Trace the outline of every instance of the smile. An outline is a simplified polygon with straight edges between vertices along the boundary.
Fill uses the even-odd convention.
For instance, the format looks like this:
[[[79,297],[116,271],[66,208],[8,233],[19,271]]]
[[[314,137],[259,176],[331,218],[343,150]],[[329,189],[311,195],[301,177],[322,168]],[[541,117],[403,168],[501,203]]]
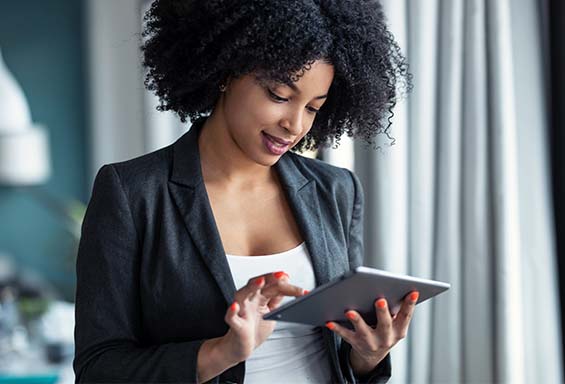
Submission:
[[[276,155],[281,155],[285,153],[289,148],[291,143],[287,144],[283,144],[277,141],[277,139],[269,135],[264,132],[260,132],[262,133],[262,137],[263,143],[265,147],[271,154]]]

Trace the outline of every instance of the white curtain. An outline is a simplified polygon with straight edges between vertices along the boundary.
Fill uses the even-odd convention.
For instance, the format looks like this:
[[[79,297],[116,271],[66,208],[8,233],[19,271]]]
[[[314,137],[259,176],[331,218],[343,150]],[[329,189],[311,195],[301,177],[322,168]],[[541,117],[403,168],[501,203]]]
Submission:
[[[418,306],[407,337],[392,350],[393,383],[562,383],[560,319],[550,191],[547,131],[540,29],[536,0],[385,0],[385,6],[393,32],[408,57],[415,87],[411,95],[397,106],[391,132],[396,144],[381,151],[368,150],[356,142],[354,154],[355,171],[362,178],[366,194],[365,229],[366,264],[387,270],[451,282],[452,290]],[[92,151],[92,178],[101,164],[126,159],[167,145],[187,130],[176,118],[153,111],[158,102],[143,89],[139,50],[142,12],[146,0],[88,0],[88,6],[93,144]],[[342,151],[324,155],[324,159],[351,168],[351,142],[344,137]]]
[[[144,74],[141,62],[142,56],[139,48],[142,42],[142,17],[150,4],[150,0],[87,0],[85,8],[87,24],[88,48],[88,65],[90,93],[91,160],[90,179],[92,183],[98,170],[103,164],[129,159],[169,145],[188,130],[188,125],[183,123],[171,112],[162,113],[157,111],[158,100],[156,96],[145,89],[143,84]]]
[[[161,112],[156,109],[159,104],[158,97],[151,92],[145,89],[143,93],[144,112],[145,144],[145,151],[150,152],[167,146],[175,141],[190,128],[190,123],[182,123],[176,114],[170,111],[165,112]],[[152,0],[135,0],[141,3],[140,25],[142,29],[143,17],[150,7]]]
[[[413,76],[414,89],[409,97],[397,105],[391,131],[396,143],[377,152],[357,143],[355,151],[355,170],[363,181],[366,193],[365,236],[366,265],[452,283],[450,291],[418,306],[407,337],[392,351],[393,377],[390,383],[562,383],[560,316],[550,187],[542,47],[538,6],[536,0],[388,0],[383,1],[392,31],[407,56]]]

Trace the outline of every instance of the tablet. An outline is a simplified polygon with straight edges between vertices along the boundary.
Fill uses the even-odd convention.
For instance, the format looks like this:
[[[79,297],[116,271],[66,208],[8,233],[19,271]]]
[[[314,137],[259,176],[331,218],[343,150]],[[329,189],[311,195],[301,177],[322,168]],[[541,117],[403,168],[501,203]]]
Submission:
[[[323,285],[317,287],[306,295],[292,300],[263,316],[264,320],[274,320],[318,326],[325,326],[326,322],[332,321],[352,329],[352,323],[345,317],[345,312],[349,310],[357,310],[367,323],[372,326],[376,325],[376,315],[374,301],[380,298],[386,298],[390,311],[393,315],[397,313],[405,296],[412,291],[416,290],[420,293],[417,305],[449,289],[451,284],[443,282],[388,272],[372,268],[361,266]]]

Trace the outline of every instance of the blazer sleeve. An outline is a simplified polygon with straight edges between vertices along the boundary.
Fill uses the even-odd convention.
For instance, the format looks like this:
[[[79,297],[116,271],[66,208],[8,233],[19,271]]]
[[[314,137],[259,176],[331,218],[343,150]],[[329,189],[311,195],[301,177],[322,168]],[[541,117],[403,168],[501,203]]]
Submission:
[[[362,186],[357,176],[352,172],[348,170],[353,182],[354,188],[354,203],[348,237],[348,248],[349,266],[351,270],[363,264],[364,247],[363,243],[364,199],[364,195]],[[355,375],[350,364],[350,359],[351,345],[342,339],[339,354],[341,367],[348,380],[353,383],[385,383],[391,378],[391,362],[390,353],[370,372],[363,376]]]
[[[140,241],[126,195],[117,172],[113,165],[105,165],[100,170],[95,179],[92,195],[83,224],[76,266],[77,280],[75,318],[75,353],[73,364],[77,382],[197,382],[197,353],[204,340],[154,345],[141,345],[142,330],[139,293]]]

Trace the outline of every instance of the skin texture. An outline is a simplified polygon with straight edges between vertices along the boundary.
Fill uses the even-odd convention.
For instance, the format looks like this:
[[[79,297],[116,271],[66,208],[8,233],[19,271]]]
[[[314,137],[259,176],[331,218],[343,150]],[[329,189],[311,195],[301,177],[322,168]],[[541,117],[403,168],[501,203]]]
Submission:
[[[269,228],[275,217],[270,214],[259,214],[250,209],[261,201],[269,201],[271,196],[277,196],[281,189],[272,167],[283,155],[274,155],[265,148],[261,136],[262,131],[291,142],[293,147],[310,131],[316,115],[314,111],[322,107],[334,74],[333,66],[318,60],[294,85],[295,89],[285,85],[260,81],[252,74],[229,80],[211,115],[203,126],[199,139],[199,147],[203,177],[225,249],[231,247],[230,239],[250,238],[248,248],[259,242],[263,235],[268,243],[273,243],[272,231],[268,230],[263,233],[249,229],[248,223],[243,228],[232,223],[224,227],[239,228],[234,236],[223,230],[222,218],[226,211],[238,212],[235,216],[243,223],[256,222],[258,228]],[[224,321],[231,327],[225,336],[205,341],[200,350],[197,362],[200,382],[206,381],[244,360],[273,333],[276,322],[263,320],[262,316],[279,305],[284,296],[302,296],[304,289],[290,284],[288,276],[282,275],[277,278],[274,273],[255,277],[235,293],[235,303],[227,309]],[[300,236],[289,209],[286,204],[278,209],[285,213],[276,217],[288,217],[287,223],[293,231],[281,231],[280,226],[275,223],[281,236],[277,236],[278,247],[290,235]],[[238,199],[221,199],[228,192],[242,197]],[[252,202],[247,208],[242,209],[243,199]],[[220,206],[218,200],[233,206]],[[259,285],[255,283],[264,277]],[[290,241],[298,241],[291,236]],[[270,211],[261,206],[264,212]]]
[[[301,243],[302,239],[275,172],[271,168],[282,155],[274,155],[264,147],[262,131],[290,142],[295,145],[310,131],[317,111],[323,106],[326,94],[333,80],[333,67],[319,60],[295,85],[296,90],[282,84],[258,82],[254,75],[248,75],[229,81],[212,114],[206,121],[199,139],[199,145],[204,181],[225,251],[230,254],[241,255],[256,255],[278,253],[292,248]],[[226,199],[225,196],[238,196],[238,199]]]
[[[224,319],[230,327],[229,331],[224,336],[208,340],[203,343],[199,351],[197,364],[198,370],[198,382],[206,382],[227,369],[247,359],[255,349],[264,342],[273,331],[276,324],[276,321],[266,321],[262,319],[262,315],[279,306],[284,296],[293,296],[297,297],[305,294],[304,290],[289,283],[288,276],[276,277],[275,272],[250,279],[247,284],[236,292],[234,302],[227,310]]]
[[[302,288],[291,285],[287,277],[276,278],[273,273],[250,279],[247,285],[236,292],[234,304],[226,313],[225,320],[231,327],[226,336],[227,353],[237,361],[242,361],[248,358],[256,347],[262,344],[274,330],[276,322],[263,320],[262,316],[278,306],[285,295],[292,296],[301,296],[305,292]]]
[[[143,63],[147,73],[145,83],[160,99],[159,111],[175,111],[183,122],[210,114],[199,141],[204,181],[225,249],[232,254],[265,254],[285,250],[296,245],[301,239],[272,167],[280,157],[268,153],[262,144],[261,131],[292,141],[296,151],[338,144],[343,133],[375,145],[377,134],[388,134],[392,109],[401,95],[412,87],[407,64],[387,26],[382,6],[378,0],[234,0],[155,0],[145,16]],[[257,319],[274,298],[286,293],[284,284],[278,283],[274,292],[261,288],[259,292],[237,293],[237,314],[226,312],[226,320],[230,325],[229,336],[206,341],[199,352],[198,367],[202,381],[212,378],[248,355],[250,347],[263,341],[271,328]],[[373,367],[397,337],[389,327],[377,334],[359,333],[353,341],[352,363],[357,373]],[[275,95],[284,99],[276,101],[265,88],[268,84]],[[302,92],[293,92],[289,84],[297,85]],[[220,84],[226,84],[225,93],[219,90]],[[310,115],[312,109],[321,109],[316,115]],[[234,329],[241,326],[250,328],[245,331]],[[267,277],[265,287],[274,283]],[[225,196],[239,196],[226,200]],[[235,226],[240,234],[232,232]],[[315,99],[326,94],[327,98]]]
[[[295,85],[300,90],[299,94],[286,85],[273,83],[262,84],[256,80],[254,74],[228,80],[226,91],[222,93],[212,114],[205,123],[199,141],[199,145],[206,182],[234,184],[252,189],[273,179],[271,167],[281,156],[272,154],[264,148],[261,136],[262,131],[291,142],[294,147],[311,129],[316,115],[313,111],[319,109],[324,105],[325,99],[317,99],[318,96],[326,95],[333,81],[334,71],[333,66],[317,60]]]
[[[229,80],[226,88],[203,128],[199,140],[203,176],[225,247],[229,246],[230,233],[222,230],[222,213],[231,209],[241,217],[242,223],[263,218],[267,222],[259,224],[257,228],[267,226],[274,216],[242,209],[241,200],[247,199],[255,204],[259,201],[266,201],[281,188],[272,167],[282,155],[274,155],[265,148],[261,138],[262,131],[297,144],[311,129],[316,115],[313,111],[322,107],[334,77],[334,67],[323,61],[316,61],[295,84],[295,90],[287,85],[259,82],[253,74]],[[273,333],[275,322],[262,320],[262,316],[278,306],[284,296],[301,296],[304,290],[291,284],[287,276],[273,273],[250,278],[247,285],[236,291],[234,303],[227,310],[224,319],[231,329],[222,337],[205,341],[200,350],[197,362],[200,382],[206,381],[244,360]],[[351,362],[354,371],[360,375],[371,371],[386,355],[397,342],[405,337],[416,302],[408,297],[398,314],[393,318],[386,307],[375,307],[379,325],[374,329],[370,328],[355,311],[350,311],[351,320],[356,330],[351,331],[332,323],[329,327],[352,345]],[[265,234],[267,242],[273,243],[271,229],[262,233],[245,227],[241,228],[231,223],[230,228],[238,228],[236,239],[249,237],[249,244],[242,246],[250,248]],[[231,201],[234,207],[218,206],[216,196],[226,196],[226,190],[243,197],[239,199],[222,199]],[[295,243],[297,238],[287,235],[292,232],[277,231],[279,240],[286,238]],[[287,205],[281,209],[287,213],[294,235],[298,233]]]
[[[387,301],[383,298],[375,301],[375,310],[378,321],[377,326],[374,328],[366,324],[358,312],[351,310],[345,314],[354,326],[353,331],[339,325],[333,322],[328,322],[327,327],[340,336],[352,346],[352,352],[350,361],[355,372],[361,376],[369,372],[382,360],[399,341],[406,337],[411,319],[420,293],[413,291],[405,297],[400,309],[397,314],[393,315],[389,312]]]

